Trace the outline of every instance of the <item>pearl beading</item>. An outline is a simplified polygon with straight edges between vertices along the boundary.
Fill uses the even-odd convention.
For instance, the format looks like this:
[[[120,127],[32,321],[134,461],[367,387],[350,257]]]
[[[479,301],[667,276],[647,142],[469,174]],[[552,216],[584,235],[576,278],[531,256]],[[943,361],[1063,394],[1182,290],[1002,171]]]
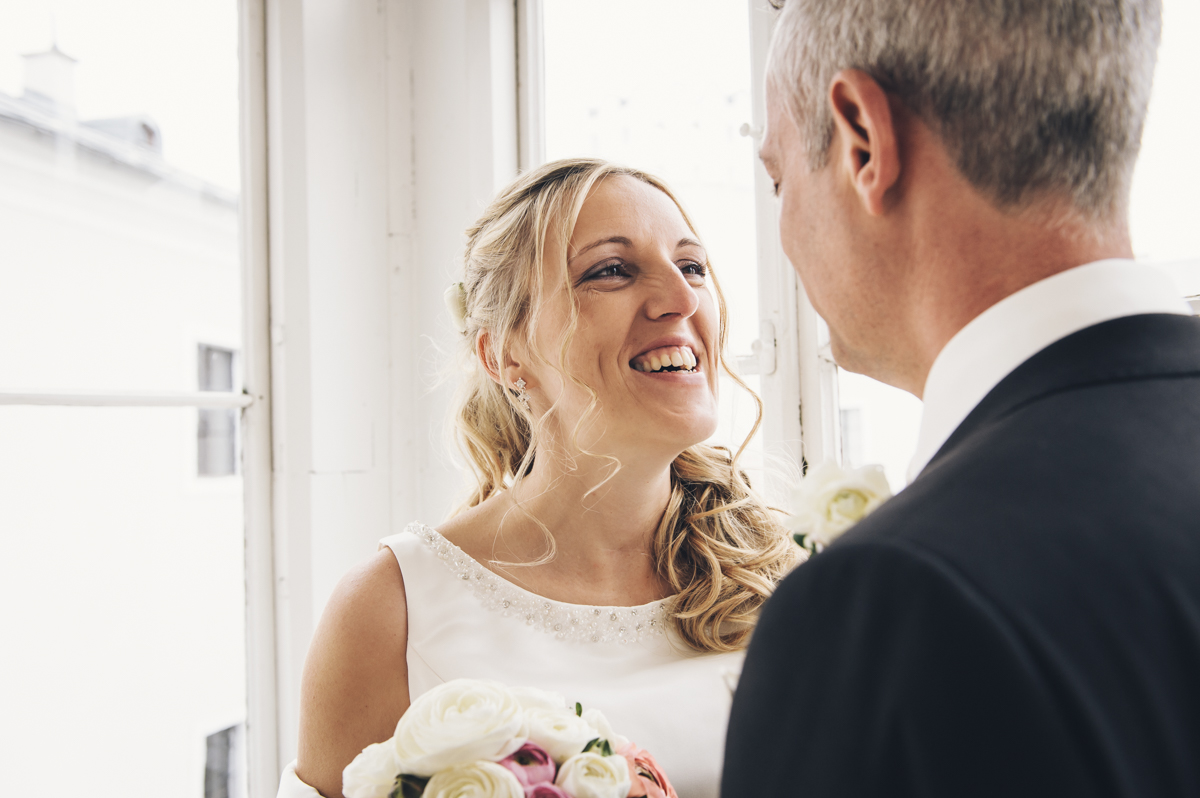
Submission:
[[[407,531],[414,533],[453,571],[457,579],[468,583],[485,608],[498,611],[504,616],[525,620],[525,624],[567,642],[630,644],[666,633],[669,616],[667,610],[670,598],[635,607],[596,606],[569,604],[548,599],[521,589],[487,569],[433,529],[415,521],[407,527]]]

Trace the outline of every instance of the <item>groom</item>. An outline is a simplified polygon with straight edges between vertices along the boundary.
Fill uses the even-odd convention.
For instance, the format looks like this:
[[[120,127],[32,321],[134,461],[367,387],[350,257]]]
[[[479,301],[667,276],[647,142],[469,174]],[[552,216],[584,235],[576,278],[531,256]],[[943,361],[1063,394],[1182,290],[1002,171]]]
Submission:
[[[1200,328],[1168,278],[1132,261],[1126,212],[1160,34],[1158,0],[787,0],[777,21],[768,68],[768,130],[760,155],[778,190],[782,243],[813,304],[828,323],[838,363],[921,396],[926,406],[910,486],[786,580],[764,609],[741,676],[729,728],[722,797],[1016,796],[1200,796]]]

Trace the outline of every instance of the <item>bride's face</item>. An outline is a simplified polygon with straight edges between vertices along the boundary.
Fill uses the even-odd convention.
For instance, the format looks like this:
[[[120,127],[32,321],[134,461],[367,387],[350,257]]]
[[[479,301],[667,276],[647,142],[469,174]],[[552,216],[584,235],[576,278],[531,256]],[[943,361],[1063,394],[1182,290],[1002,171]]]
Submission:
[[[570,291],[578,298],[578,326],[568,346],[564,364],[566,373],[591,387],[598,396],[598,407],[578,431],[578,444],[592,452],[629,456],[642,451],[673,458],[685,448],[708,438],[717,427],[718,313],[707,279],[707,255],[671,198],[636,178],[614,175],[597,185],[584,203],[569,242],[548,242],[544,258],[549,272],[566,257],[569,286],[563,282],[548,288],[543,299],[535,344],[550,363],[557,363],[570,313]],[[554,370],[535,366],[535,396],[543,410],[558,401],[551,424],[558,434],[571,435],[590,404],[588,392]]]

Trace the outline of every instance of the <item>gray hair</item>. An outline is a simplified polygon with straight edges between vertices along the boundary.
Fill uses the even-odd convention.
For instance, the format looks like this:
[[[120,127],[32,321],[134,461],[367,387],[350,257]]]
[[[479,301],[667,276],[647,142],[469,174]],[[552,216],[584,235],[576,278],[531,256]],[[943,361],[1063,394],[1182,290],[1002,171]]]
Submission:
[[[1087,218],[1102,219],[1124,208],[1142,133],[1161,33],[1161,0],[771,0],[782,12],[776,21],[767,68],[767,85],[785,104],[800,133],[811,170],[825,166],[834,130],[827,92],[837,71],[851,67],[866,72],[938,133],[968,181],[1002,208],[1019,208],[1043,197],[1064,197]]]

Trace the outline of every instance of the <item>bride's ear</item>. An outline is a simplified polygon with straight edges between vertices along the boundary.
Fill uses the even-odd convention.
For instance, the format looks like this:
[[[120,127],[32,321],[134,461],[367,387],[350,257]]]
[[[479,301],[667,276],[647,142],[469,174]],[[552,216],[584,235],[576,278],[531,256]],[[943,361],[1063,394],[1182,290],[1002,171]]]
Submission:
[[[523,371],[520,363],[513,359],[507,351],[502,357],[503,363],[498,366],[496,357],[492,347],[492,341],[489,332],[485,329],[478,333],[476,341],[476,353],[486,372],[492,380],[505,387],[511,387],[516,381],[522,377]]]

